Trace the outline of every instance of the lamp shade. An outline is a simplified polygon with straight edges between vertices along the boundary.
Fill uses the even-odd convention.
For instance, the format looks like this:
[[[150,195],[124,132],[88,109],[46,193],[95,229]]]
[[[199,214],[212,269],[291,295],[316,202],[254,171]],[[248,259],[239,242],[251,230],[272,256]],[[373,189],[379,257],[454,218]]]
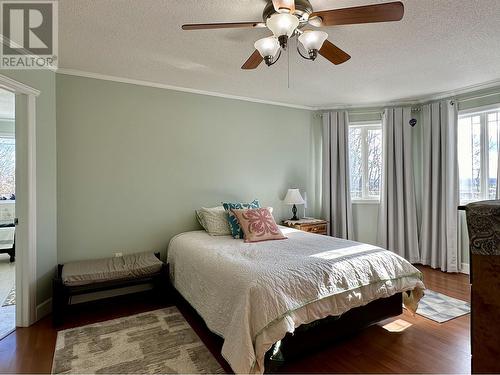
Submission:
[[[305,204],[305,202],[303,198],[300,193],[300,189],[288,189],[287,193],[284,200],[284,203],[289,205],[300,204]]]
[[[276,13],[267,19],[266,25],[273,33],[277,37],[283,36],[285,35],[289,37],[292,35],[295,30],[299,25],[299,19],[295,16],[291,14],[287,13]]]
[[[257,40],[254,45],[255,47],[263,58],[270,56],[275,56],[278,51],[280,47],[279,43],[276,37],[272,36],[273,37],[269,37]]]
[[[303,32],[298,38],[299,41],[304,47],[307,51],[312,50],[320,50],[325,40],[327,39],[328,35],[326,32],[313,30],[309,30]]]

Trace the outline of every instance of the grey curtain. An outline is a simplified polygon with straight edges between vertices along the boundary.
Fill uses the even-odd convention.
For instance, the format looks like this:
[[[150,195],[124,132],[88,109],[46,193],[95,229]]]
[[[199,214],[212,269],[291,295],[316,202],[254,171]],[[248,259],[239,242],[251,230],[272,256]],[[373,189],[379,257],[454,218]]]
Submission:
[[[350,194],[349,148],[348,147],[348,122],[347,111],[341,111],[337,112],[323,113],[323,150],[322,165],[323,169],[322,180],[322,195],[323,213],[326,220],[330,223],[328,229],[330,235],[348,239],[352,239],[354,235],[353,230],[352,210]]]
[[[456,105],[449,101],[443,101],[422,106],[423,143],[423,159],[422,224],[420,238],[421,263],[449,272],[458,272],[461,264],[460,253],[457,246],[458,238],[458,214],[457,207],[459,203],[458,182],[457,139],[457,110]]]
[[[500,149],[498,152],[497,175],[497,176],[496,195],[496,199],[499,200],[500,200]],[[499,132],[497,139],[497,145],[500,145],[500,134]]]
[[[500,152],[498,152],[498,160],[497,177],[497,182],[496,195],[496,199],[499,200],[500,198]]]
[[[418,244],[418,233],[414,178],[412,140],[412,133],[413,129],[409,124],[411,117],[411,108],[389,108],[384,111],[383,120],[383,157],[384,163],[379,216],[378,237],[379,246],[391,250],[413,263],[420,262],[420,254]]]

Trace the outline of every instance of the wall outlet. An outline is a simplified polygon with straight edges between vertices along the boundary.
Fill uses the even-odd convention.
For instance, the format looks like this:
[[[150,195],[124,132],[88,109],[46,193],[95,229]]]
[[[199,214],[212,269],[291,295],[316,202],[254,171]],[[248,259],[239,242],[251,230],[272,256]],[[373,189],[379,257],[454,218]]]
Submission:
[[[123,255],[123,253],[121,252],[116,252],[115,254],[114,252],[114,257],[122,257]]]

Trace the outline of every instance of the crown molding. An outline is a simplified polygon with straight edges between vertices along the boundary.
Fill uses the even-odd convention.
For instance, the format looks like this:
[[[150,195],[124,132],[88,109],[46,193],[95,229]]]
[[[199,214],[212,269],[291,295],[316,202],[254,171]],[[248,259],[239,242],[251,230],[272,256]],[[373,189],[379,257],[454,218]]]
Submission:
[[[434,94],[387,102],[369,102],[361,104],[335,104],[324,106],[310,106],[279,102],[215,92],[171,85],[142,80],[139,80],[72,69],[58,68],[56,72],[58,74],[68,75],[109,81],[136,85],[189,93],[250,102],[312,111],[339,110],[351,110],[375,108],[380,108],[396,106],[412,106],[421,105],[432,101],[459,97],[479,91],[488,89],[498,87],[500,92],[500,79],[479,84],[468,86],[460,89],[445,91]]]
[[[417,97],[394,101],[388,102],[371,102],[359,105],[339,104],[334,104],[330,106],[326,106],[316,107],[316,110],[340,110],[376,108],[399,106],[410,106],[421,105],[432,101],[446,99],[455,99],[458,97],[465,97],[469,94],[475,93],[479,91],[494,88],[498,88],[499,93],[500,95],[500,79],[479,84],[471,85],[464,88],[442,92],[430,95],[425,95]]]
[[[72,69],[60,68],[55,72],[58,74],[68,75],[89,78],[109,81],[135,85],[150,87],[169,90],[209,96],[263,104],[306,110],[313,111],[317,108],[312,107],[287,103],[264,100],[260,99],[208,91],[189,88],[164,84],[141,80],[132,79],[78,70]]]

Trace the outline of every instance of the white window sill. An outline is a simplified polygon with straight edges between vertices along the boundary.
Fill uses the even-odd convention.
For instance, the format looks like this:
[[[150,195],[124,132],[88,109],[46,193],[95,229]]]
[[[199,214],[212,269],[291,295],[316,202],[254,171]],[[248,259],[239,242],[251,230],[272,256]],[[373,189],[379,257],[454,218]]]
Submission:
[[[489,200],[495,200],[495,198],[491,198],[490,197],[486,198],[481,198],[474,200],[467,201],[463,201],[458,204],[461,206],[465,206],[471,203],[474,203]]]
[[[357,199],[355,200],[351,200],[351,203],[354,204],[374,204],[378,205],[380,204],[380,200],[376,199]]]

